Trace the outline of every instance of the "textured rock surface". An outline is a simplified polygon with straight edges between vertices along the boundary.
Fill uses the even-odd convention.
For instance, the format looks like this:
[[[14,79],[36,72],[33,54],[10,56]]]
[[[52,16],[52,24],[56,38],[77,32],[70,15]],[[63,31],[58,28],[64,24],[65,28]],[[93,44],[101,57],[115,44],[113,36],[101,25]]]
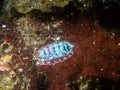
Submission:
[[[91,75],[101,77],[110,78],[108,79],[118,80],[120,77],[119,71],[120,59],[120,38],[115,36],[114,32],[109,33],[107,32],[97,24],[93,18],[84,14],[80,14],[78,15],[79,19],[78,20],[70,22],[69,21],[60,19],[58,21],[54,16],[54,19],[50,19],[45,21],[41,21],[34,17],[25,17],[21,18],[16,21],[16,25],[10,25],[15,27],[9,31],[10,28],[7,29],[8,26],[1,25],[1,30],[3,31],[7,31],[5,35],[1,34],[1,45],[4,41],[4,38],[8,42],[13,43],[13,53],[15,53],[14,58],[15,62],[11,62],[11,63],[15,63],[10,65],[15,68],[16,71],[21,67],[25,70],[23,74],[22,72],[19,77],[19,72],[17,72],[18,80],[23,80],[18,82],[18,85],[21,87],[17,87],[17,83],[15,87],[15,90],[20,90],[21,88],[31,90],[40,88],[45,88],[46,82],[46,78],[43,76],[33,77],[37,75],[37,72],[41,72],[45,73],[48,77],[47,90],[70,90],[70,86],[65,85],[76,79],[77,76],[84,75]],[[43,46],[52,42],[58,41],[61,40],[65,40],[71,42],[75,47],[74,53],[72,57],[65,61],[55,65],[47,66],[37,66],[39,70],[37,71],[34,60],[35,60],[33,56],[37,49]],[[4,56],[4,53],[1,53],[1,56]],[[33,74],[33,71],[36,72],[36,75]],[[12,46],[8,49],[12,50]],[[43,85],[41,87],[37,84]],[[40,81],[36,79],[40,78],[40,80]],[[30,84],[31,88],[28,88]],[[31,68],[30,71],[29,70],[28,72],[29,68]],[[1,49],[2,50],[1,52],[5,51]],[[42,77],[44,78],[42,80],[41,77]],[[8,59],[6,62],[9,61]],[[10,33],[13,32],[15,33]],[[8,51],[10,50],[5,50]]]
[[[19,0],[2,0],[1,3],[0,9],[1,15],[0,20],[3,22],[8,22],[12,20],[13,22],[13,18],[15,19],[20,17],[26,14],[31,13],[32,13],[32,11],[36,10],[44,12],[58,12],[64,10],[67,6],[71,5],[74,6],[81,11],[84,12],[84,11],[96,13],[96,12],[98,13],[104,10],[107,10],[113,8],[115,11],[118,8],[120,8],[120,1],[116,0],[97,0],[99,1],[95,0],[21,0],[23,1]]]
[[[86,76],[81,76],[74,81],[69,84],[70,88],[73,90],[119,90],[120,88],[120,81],[115,81],[108,79],[100,77]]]
[[[119,23],[120,19],[119,18],[120,13],[115,11],[116,12],[112,14],[111,12],[117,9],[119,12],[119,1],[115,0],[104,0],[99,1],[93,0],[75,0],[69,3],[69,0],[57,0],[53,1],[47,0],[35,0],[30,2],[30,0],[5,0],[3,7],[4,8],[0,8],[1,13],[0,20],[1,24],[0,25],[0,80],[0,90],[59,90],[72,90],[68,84],[75,80],[78,76],[85,75],[89,75],[93,76],[102,77],[114,80],[120,80],[120,42],[119,31],[120,33]],[[73,56],[65,61],[55,65],[40,66],[36,64],[36,60],[34,56],[37,50],[47,44],[58,41],[62,41],[63,40],[68,41],[74,45],[75,47]],[[3,22],[11,22],[8,24],[3,24]],[[56,9],[54,13],[49,13],[53,10]],[[89,11],[83,13],[80,11]],[[94,19],[97,17],[99,20]],[[57,3],[60,1],[62,3]],[[40,5],[44,7],[40,7]],[[93,13],[90,12],[95,12]]]
[[[63,31],[63,38],[60,40],[65,40],[71,42],[75,47],[74,53],[72,57],[64,62],[61,63],[53,66],[39,66],[40,70],[41,70],[47,74],[48,78],[48,89],[46,90],[70,90],[70,88],[65,84],[70,82],[76,78],[76,76],[83,75],[90,75],[108,78],[111,79],[119,79],[120,77],[119,71],[120,59],[120,38],[115,36],[113,32],[112,34],[104,31],[104,29],[99,26],[92,18],[84,16],[85,15],[80,15],[81,18],[72,24],[65,21],[62,22],[60,26]]]
[[[12,24],[1,24],[0,27],[0,74],[0,90],[34,90],[32,89],[36,90],[42,87],[44,87],[45,84],[44,84],[46,80],[46,76],[43,74],[39,72],[37,72],[37,67],[36,69],[35,63],[33,59],[33,51],[31,47],[27,47],[24,42],[22,37],[21,36],[20,32],[16,30],[16,25]]]

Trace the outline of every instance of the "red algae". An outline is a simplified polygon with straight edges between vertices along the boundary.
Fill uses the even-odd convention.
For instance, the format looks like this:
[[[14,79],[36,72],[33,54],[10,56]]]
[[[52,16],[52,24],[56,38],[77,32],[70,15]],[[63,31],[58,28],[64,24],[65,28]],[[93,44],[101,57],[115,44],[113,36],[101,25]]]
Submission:
[[[15,90],[25,89],[32,90],[37,90],[41,89],[46,88],[46,84],[47,82],[47,90],[70,90],[70,88],[67,84],[74,80],[78,77],[82,75],[90,75],[99,77],[103,77],[111,79],[116,80],[120,78],[119,68],[120,64],[120,38],[115,36],[114,33],[111,34],[107,32],[101,27],[96,22],[94,19],[86,15],[81,15],[80,13],[78,21],[70,22],[63,20],[58,20],[54,21],[54,20],[44,22],[40,21],[30,18],[30,20],[26,20],[25,18],[17,20],[17,25],[8,25],[4,26],[4,25],[0,28],[1,32],[1,38],[0,45],[5,44],[1,47],[5,49],[1,51],[0,55],[3,56],[6,54],[12,54],[12,60],[10,57],[7,63],[9,60],[9,65],[7,66],[11,69],[5,69],[8,70],[13,70],[17,77],[16,82],[19,81],[15,86]],[[74,54],[63,62],[52,65],[43,65],[45,66],[40,65],[36,66],[36,62],[34,56],[35,52],[40,48],[50,43],[58,41],[64,41],[68,41],[74,45]],[[47,80],[46,76],[48,76],[48,84]],[[5,73],[3,68],[3,74]],[[3,66],[6,67],[6,65]]]
[[[80,15],[79,17],[81,17],[79,20],[73,23],[71,23],[64,21],[63,22],[61,25],[61,29],[63,30],[64,36],[63,40],[67,40],[74,44],[75,46],[75,52],[72,58],[69,59],[64,62],[58,64],[53,66],[41,66],[39,67],[42,71],[46,73],[48,77],[48,89],[46,90],[70,90],[70,88],[65,84],[70,82],[73,80],[78,76],[83,75],[91,75],[95,76],[108,78],[111,79],[116,80],[120,78],[119,70],[120,60],[120,47],[119,42],[120,44],[120,38],[110,34],[107,32],[94,21],[94,19],[87,16]]]

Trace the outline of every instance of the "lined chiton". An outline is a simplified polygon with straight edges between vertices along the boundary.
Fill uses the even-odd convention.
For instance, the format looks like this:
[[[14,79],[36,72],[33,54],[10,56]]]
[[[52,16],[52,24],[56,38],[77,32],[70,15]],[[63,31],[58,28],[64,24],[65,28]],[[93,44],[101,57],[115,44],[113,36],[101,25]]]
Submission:
[[[58,63],[63,61],[69,58],[73,53],[73,47],[75,46],[70,43],[66,41],[58,41],[60,42],[55,42],[47,45],[39,49],[38,50],[35,54],[35,56],[37,60],[37,64],[42,65],[49,65]]]

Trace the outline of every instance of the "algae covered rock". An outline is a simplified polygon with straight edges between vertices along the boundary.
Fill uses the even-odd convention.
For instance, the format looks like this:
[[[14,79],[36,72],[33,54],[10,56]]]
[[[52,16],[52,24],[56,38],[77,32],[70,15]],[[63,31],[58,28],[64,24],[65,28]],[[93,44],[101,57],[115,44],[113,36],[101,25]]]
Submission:
[[[42,12],[47,12],[51,11],[51,8],[56,6],[59,7],[63,7],[68,4],[70,0],[9,0],[8,6],[10,6],[10,8],[15,8],[18,12],[22,13],[26,13],[36,9],[39,10],[44,11]]]
[[[0,75],[0,90],[13,90],[14,86],[19,82],[19,78],[17,77],[15,72],[11,70],[10,71]]]
[[[21,16],[30,12],[34,10],[38,10],[44,12],[51,12],[54,7],[64,8],[65,6],[69,4],[70,0],[4,0],[2,3],[1,9],[0,14],[1,12],[0,18],[0,22],[8,22],[12,20],[13,22],[13,18],[15,19],[21,17]]]
[[[89,76],[80,76],[79,78],[74,81],[69,84],[71,85],[69,85],[72,90],[119,90],[120,88],[120,81],[115,81],[105,78],[101,77]]]
[[[31,11],[38,10],[38,12],[55,12],[55,11],[59,12],[63,10],[63,12],[66,8],[68,6],[72,6],[71,8],[67,8],[68,10],[69,11],[70,11],[69,9],[72,9],[73,5],[75,7],[80,11],[84,12],[85,11],[100,12],[101,10],[105,10],[111,8],[111,7],[114,8],[114,6],[118,8],[120,7],[120,1],[116,0],[2,0],[1,3],[2,3],[0,9],[0,22],[7,22],[18,18],[30,13],[34,13],[33,14],[35,13]]]
[[[47,84],[47,79],[45,74],[37,71],[37,68],[35,64],[35,60],[33,60],[33,49],[30,47],[25,45],[23,38],[20,33],[16,28],[16,25],[14,24],[0,24],[0,90],[39,90],[39,88],[45,88],[46,82]]]

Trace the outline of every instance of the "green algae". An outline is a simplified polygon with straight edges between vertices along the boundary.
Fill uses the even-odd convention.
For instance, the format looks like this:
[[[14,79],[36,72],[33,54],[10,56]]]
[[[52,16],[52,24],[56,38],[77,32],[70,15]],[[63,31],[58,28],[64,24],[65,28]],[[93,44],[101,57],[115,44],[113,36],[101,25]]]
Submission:
[[[69,87],[73,90],[119,90],[120,86],[120,81],[116,81],[109,79],[101,77],[89,76],[81,76],[69,84]]]
[[[72,3],[73,7],[74,6],[79,10],[83,12],[86,11],[99,12],[102,10],[105,10],[111,8],[113,6],[114,6],[119,8],[120,6],[120,1],[116,0],[97,0],[99,1],[95,0],[3,0],[3,1],[0,12],[1,14],[0,18],[0,22],[9,22],[15,20],[20,17],[25,16],[23,15],[29,14],[30,11],[32,14],[32,11],[37,10],[43,12],[52,12],[56,11],[63,10]],[[99,10],[100,8],[101,10]]]
[[[26,13],[32,11],[34,9],[40,10],[44,12],[46,12],[51,11],[51,7],[58,6],[59,7],[63,7],[68,4],[70,0],[12,0],[12,2],[10,3],[14,4],[13,7],[17,9],[20,13]]]
[[[16,76],[16,73],[15,72],[11,70],[9,73],[5,74],[1,74],[0,77],[0,90],[13,90],[14,86],[19,82],[19,80]]]

